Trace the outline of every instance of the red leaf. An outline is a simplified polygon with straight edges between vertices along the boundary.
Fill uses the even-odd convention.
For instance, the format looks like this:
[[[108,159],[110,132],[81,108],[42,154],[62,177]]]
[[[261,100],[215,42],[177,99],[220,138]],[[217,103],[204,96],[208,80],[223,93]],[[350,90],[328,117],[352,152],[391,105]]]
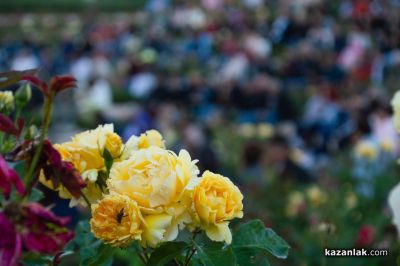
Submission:
[[[65,89],[69,88],[76,87],[76,80],[74,77],[67,75],[63,76],[57,76],[52,79],[50,85],[51,90],[56,91],[54,92],[59,92]]]
[[[7,116],[3,114],[0,114],[0,131],[2,131],[8,134],[16,136],[19,136],[20,132],[19,128],[17,128],[12,120]]]
[[[48,86],[45,82],[35,76],[31,75],[28,75],[24,76],[20,79],[28,81],[41,90],[45,95],[49,95]]]

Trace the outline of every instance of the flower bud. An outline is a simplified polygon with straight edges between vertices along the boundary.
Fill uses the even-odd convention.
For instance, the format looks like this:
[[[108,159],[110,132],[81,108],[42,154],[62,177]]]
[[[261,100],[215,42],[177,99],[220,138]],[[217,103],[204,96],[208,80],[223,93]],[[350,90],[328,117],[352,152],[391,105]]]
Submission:
[[[24,138],[26,139],[24,140],[30,140],[35,138],[35,137],[38,133],[38,129],[35,125],[31,125],[25,132]]]
[[[17,108],[23,108],[30,100],[32,95],[30,83],[25,83],[16,91],[15,95],[15,99]]]

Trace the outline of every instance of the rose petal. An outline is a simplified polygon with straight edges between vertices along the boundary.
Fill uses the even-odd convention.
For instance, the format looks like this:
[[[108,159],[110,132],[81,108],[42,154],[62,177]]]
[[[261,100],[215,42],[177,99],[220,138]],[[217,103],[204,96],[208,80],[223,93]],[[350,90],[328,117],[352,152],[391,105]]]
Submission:
[[[15,230],[14,226],[7,218],[4,213],[0,213],[0,226],[1,230],[0,245],[0,265],[17,265],[18,260],[21,255],[22,245],[21,238]]]
[[[25,193],[25,189],[21,179],[20,179],[18,175],[13,169],[9,167],[3,157],[0,154],[0,187],[3,191],[5,198],[8,199],[10,195],[13,184],[15,186],[17,190],[21,195]]]
[[[3,114],[0,114],[0,131],[4,132],[11,135],[18,136],[20,132],[19,129],[20,128],[17,128],[12,120],[7,116]]]
[[[56,91],[54,92],[59,92],[65,89],[69,88],[76,87],[76,80],[74,77],[70,76],[66,75],[68,76],[57,76],[52,79],[50,85],[51,90]]]

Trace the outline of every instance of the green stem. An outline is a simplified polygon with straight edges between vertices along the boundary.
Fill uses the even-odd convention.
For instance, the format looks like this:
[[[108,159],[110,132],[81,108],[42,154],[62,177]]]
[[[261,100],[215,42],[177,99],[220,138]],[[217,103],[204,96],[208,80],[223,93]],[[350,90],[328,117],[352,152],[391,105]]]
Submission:
[[[139,257],[143,264],[143,265],[147,265],[145,257],[142,253],[139,253]]]
[[[48,96],[50,97],[45,97],[43,111],[43,123],[41,127],[41,131],[39,139],[39,143],[36,149],[32,160],[29,169],[24,177],[25,184],[28,189],[33,186],[32,182],[36,181],[32,178],[32,176],[35,171],[40,158],[41,153],[42,153],[44,142],[46,138],[50,124],[52,115],[53,105],[53,95]],[[29,194],[29,190],[26,194],[27,195]]]
[[[195,254],[196,250],[196,249],[194,245],[195,239],[196,237],[199,232],[199,230],[198,232],[197,230],[193,232],[192,239],[192,244],[190,248],[187,252],[185,258],[184,263],[183,265],[185,266],[189,265],[191,259],[194,254]]]
[[[91,205],[90,202],[86,196],[81,190],[80,193],[80,194],[86,203],[88,208],[90,208]]]
[[[173,260],[176,266],[181,266],[181,265],[177,259],[175,257],[174,260]]]
[[[139,251],[139,256],[142,261],[145,264],[143,265],[147,265],[147,263],[149,259],[149,258],[146,254],[145,250],[140,246],[139,245],[140,253]]]

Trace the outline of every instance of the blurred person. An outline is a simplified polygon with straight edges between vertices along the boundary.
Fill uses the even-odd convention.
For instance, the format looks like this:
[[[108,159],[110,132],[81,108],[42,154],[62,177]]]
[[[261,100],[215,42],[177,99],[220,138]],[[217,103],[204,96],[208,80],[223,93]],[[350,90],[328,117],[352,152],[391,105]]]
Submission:
[[[311,175],[297,163],[291,158],[291,147],[286,138],[280,135],[275,135],[277,136],[272,137],[264,147],[264,151],[263,160],[264,166],[268,167],[272,167],[275,172],[277,179],[283,181],[289,181],[297,183],[308,183],[312,181]]]
[[[33,52],[28,49],[24,48],[19,52],[17,54],[14,58],[11,63],[11,69],[19,71],[31,69],[35,69],[39,68],[40,64],[39,58],[35,55],[34,56]]]
[[[392,113],[391,108],[388,104],[386,104],[379,100],[371,101],[371,107],[370,105],[371,112],[370,119],[372,134],[372,138],[376,140],[381,146],[385,145],[388,147],[384,147],[390,152],[398,154],[399,150],[399,137],[397,132],[394,126]]]
[[[71,63],[70,68],[70,73],[76,78],[78,87],[79,89],[84,88],[88,85],[89,81],[92,76],[93,72],[93,62],[92,58],[87,55],[84,51],[80,51],[74,55],[74,58]]]
[[[78,109],[79,117],[81,121],[85,123],[92,124],[98,123],[99,116],[102,111],[109,109],[112,105],[112,89],[107,79],[101,78],[93,78],[88,81],[87,87],[82,87],[78,90],[75,91],[75,99]]]
[[[141,99],[143,99],[147,98],[156,87],[157,85],[157,77],[150,69],[146,68],[142,70],[142,71],[135,74],[130,77],[128,88],[130,94],[134,97]]]
[[[263,151],[261,143],[249,141],[243,145],[242,152],[241,161],[243,162],[240,170],[238,175],[240,183],[244,185],[249,185],[262,186],[265,182],[264,175],[264,171],[261,160]]]
[[[214,172],[219,172],[219,163],[215,151],[214,151],[210,142],[210,139],[205,129],[198,125],[194,124],[189,124],[184,128],[183,135],[182,145],[191,155],[194,159],[198,159],[200,161],[196,164],[199,168],[200,172],[207,170]]]

